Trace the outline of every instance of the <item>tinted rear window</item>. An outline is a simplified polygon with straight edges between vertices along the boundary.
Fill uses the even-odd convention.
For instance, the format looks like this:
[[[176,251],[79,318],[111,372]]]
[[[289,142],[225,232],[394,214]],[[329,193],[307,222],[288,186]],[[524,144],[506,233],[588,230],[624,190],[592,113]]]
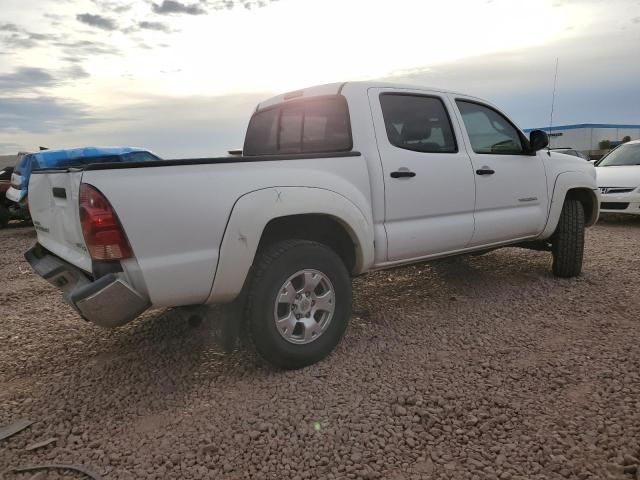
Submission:
[[[292,153],[317,153],[351,151],[352,141],[349,115],[346,100],[340,95],[292,101],[256,112],[249,122],[243,151],[243,155],[258,155]]]

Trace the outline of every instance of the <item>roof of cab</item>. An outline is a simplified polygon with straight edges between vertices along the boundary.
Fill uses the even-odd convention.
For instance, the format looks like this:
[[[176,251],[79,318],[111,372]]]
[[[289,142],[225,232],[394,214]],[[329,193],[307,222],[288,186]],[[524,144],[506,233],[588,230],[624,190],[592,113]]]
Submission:
[[[58,162],[64,160],[70,160],[82,158],[89,158],[116,155],[149,150],[135,147],[83,147],[79,148],[51,150],[46,150],[30,154],[34,158],[36,159],[41,167],[52,167]]]
[[[286,101],[304,97],[312,97],[322,95],[336,95],[341,93],[346,86],[350,89],[354,88],[366,91],[371,88],[387,88],[413,90],[422,90],[431,92],[450,93],[462,95],[462,93],[444,89],[432,87],[408,84],[386,82],[368,81],[352,81],[348,82],[341,82],[319,85],[285,93],[272,97],[258,104],[256,110],[260,110]],[[463,94],[468,97],[472,96]]]

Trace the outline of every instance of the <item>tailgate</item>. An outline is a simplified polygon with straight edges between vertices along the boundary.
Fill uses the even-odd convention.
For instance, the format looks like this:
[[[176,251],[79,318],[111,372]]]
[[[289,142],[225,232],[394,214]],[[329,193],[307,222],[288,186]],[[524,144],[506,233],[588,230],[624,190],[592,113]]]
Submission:
[[[48,250],[70,263],[88,272],[92,271],[92,262],[86,248],[79,219],[79,191],[82,175],[82,171],[62,171],[33,172],[30,178],[28,196],[29,208],[37,234],[39,243]]]

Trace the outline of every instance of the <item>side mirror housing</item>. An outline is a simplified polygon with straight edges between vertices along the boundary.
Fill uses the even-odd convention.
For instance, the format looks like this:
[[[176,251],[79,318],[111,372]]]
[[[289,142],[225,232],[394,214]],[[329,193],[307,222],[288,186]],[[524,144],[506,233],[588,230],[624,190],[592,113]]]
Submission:
[[[531,149],[534,152],[538,151],[548,146],[549,140],[547,133],[541,130],[534,130],[530,132],[530,137],[529,141]]]

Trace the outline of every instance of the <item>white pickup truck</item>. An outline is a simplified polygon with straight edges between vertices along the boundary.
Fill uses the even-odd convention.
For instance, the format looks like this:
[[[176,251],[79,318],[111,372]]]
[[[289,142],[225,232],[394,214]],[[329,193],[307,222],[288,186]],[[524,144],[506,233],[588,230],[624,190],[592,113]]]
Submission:
[[[378,83],[349,82],[314,87],[277,96],[258,105],[250,120],[241,156],[134,163],[101,163],[82,167],[34,171],[30,181],[30,208],[39,241],[25,255],[35,271],[64,292],[64,297],[85,319],[108,328],[125,324],[149,308],[223,304],[239,305],[237,319],[263,359],[283,368],[298,368],[321,360],[335,348],[346,330],[351,311],[351,277],[371,271],[443,257],[491,250],[503,246],[521,246],[552,252],[554,274],[561,277],[577,276],[581,272],[585,227],[596,223],[600,209],[594,167],[584,160],[547,151],[547,134],[534,130],[528,139],[503,113],[484,100],[448,91]]]

